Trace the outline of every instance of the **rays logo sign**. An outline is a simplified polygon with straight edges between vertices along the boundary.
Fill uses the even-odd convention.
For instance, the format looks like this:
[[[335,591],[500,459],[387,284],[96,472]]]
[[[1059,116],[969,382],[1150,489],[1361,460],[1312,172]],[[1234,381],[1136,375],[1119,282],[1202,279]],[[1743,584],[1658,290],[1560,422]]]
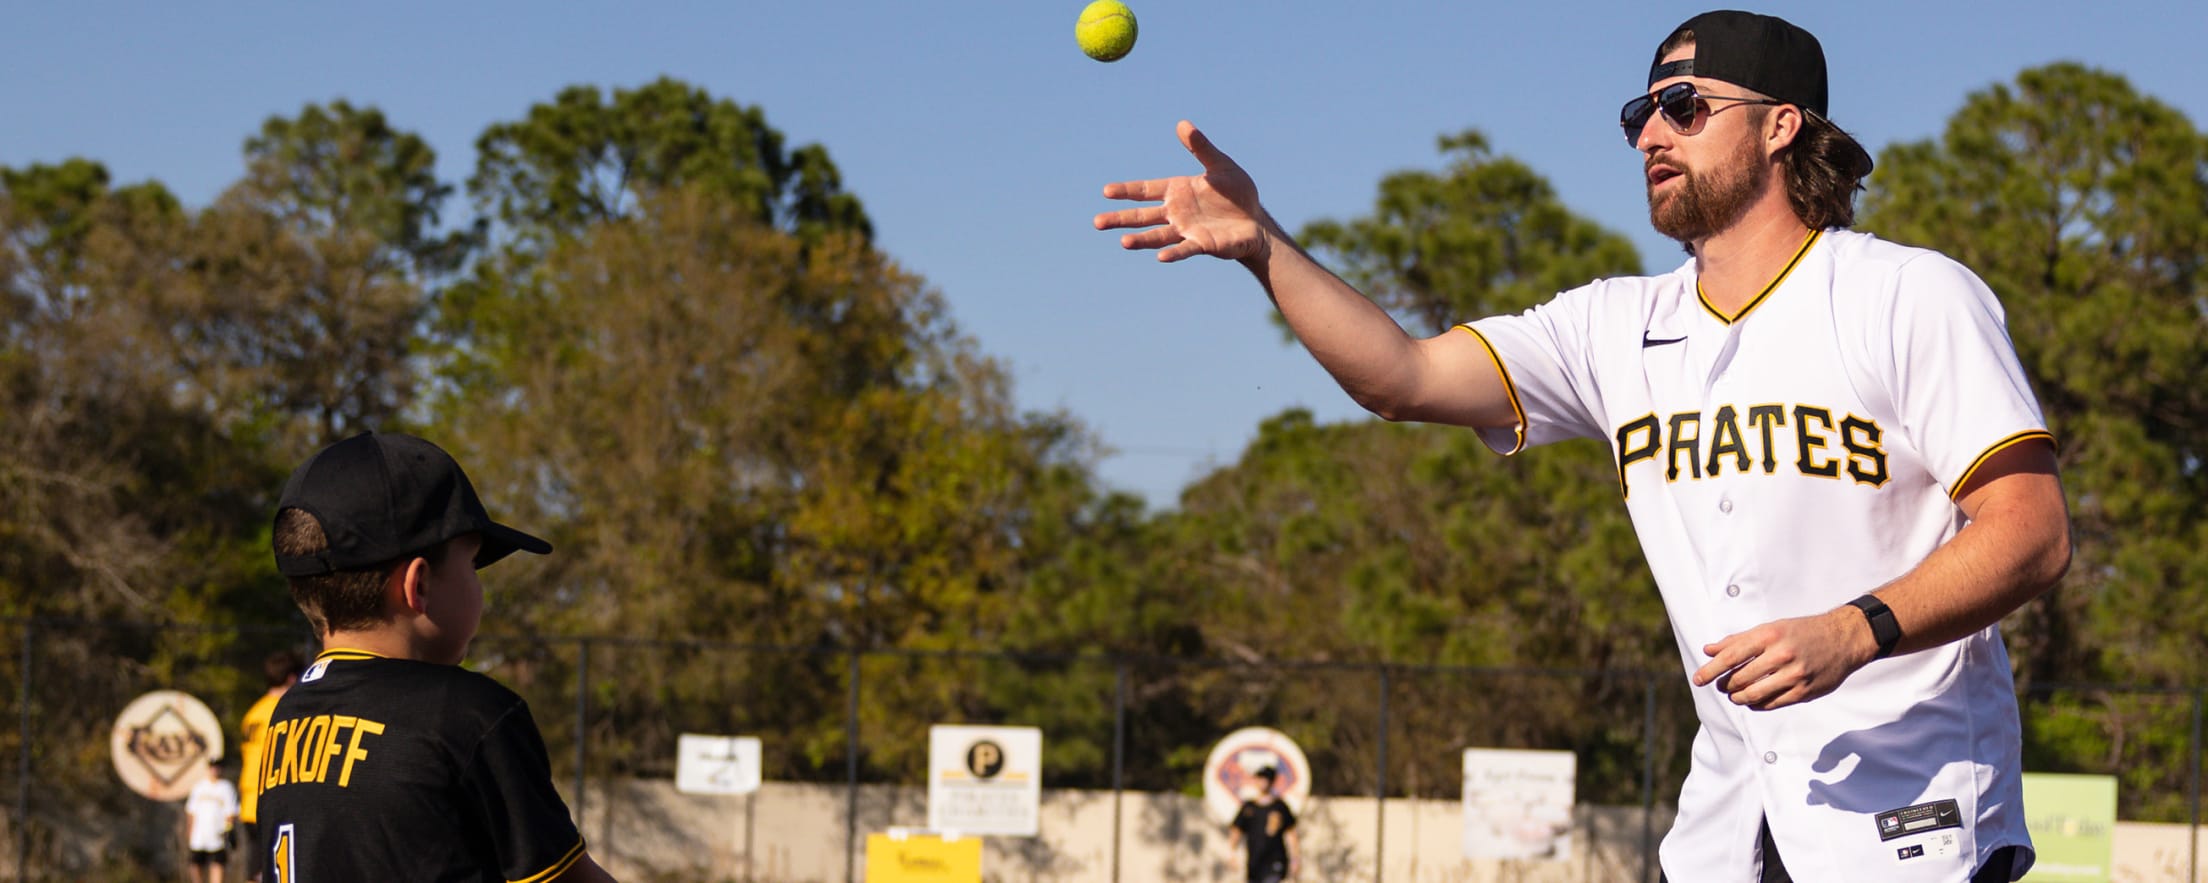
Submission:
[[[1213,747],[1204,770],[1204,806],[1207,816],[1216,824],[1227,825],[1234,819],[1244,801],[1254,798],[1263,784],[1256,774],[1261,770],[1271,767],[1276,773],[1275,791],[1294,813],[1303,813],[1311,791],[1312,769],[1300,747],[1284,733],[1267,727],[1248,727],[1229,734]]]
[[[158,690],[136,697],[117,717],[111,731],[111,758],[118,776],[130,789],[151,800],[181,801],[204,776],[207,763],[223,756],[223,730],[210,709],[194,696],[176,690]]]

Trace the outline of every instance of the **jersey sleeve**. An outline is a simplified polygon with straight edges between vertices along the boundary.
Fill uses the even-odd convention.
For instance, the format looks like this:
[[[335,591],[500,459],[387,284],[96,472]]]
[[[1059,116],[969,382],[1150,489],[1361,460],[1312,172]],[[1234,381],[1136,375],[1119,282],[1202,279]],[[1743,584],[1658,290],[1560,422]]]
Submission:
[[[1487,351],[1503,381],[1518,421],[1515,427],[1478,429],[1481,440],[1498,453],[1512,454],[1529,447],[1572,438],[1602,436],[1592,392],[1595,388],[1589,353],[1594,284],[1560,294],[1552,300],[1520,314],[1489,317],[1457,326],[1459,332],[1473,335]]]
[[[241,722],[241,766],[238,783],[241,800],[240,809],[240,820],[251,824],[257,820],[257,799],[261,789],[259,775],[261,757],[271,716],[277,702],[277,696],[265,695],[255,701],[249,708]]]
[[[584,843],[551,779],[548,753],[526,705],[517,698],[510,710],[495,720],[484,734],[468,763],[462,779],[499,861],[505,880],[538,883],[557,877],[584,855]]]
[[[1932,253],[1904,263],[1896,273],[1892,301],[1892,375],[1888,380],[1902,428],[1951,498],[1959,493],[1984,461],[1999,451],[2021,443],[2053,440],[2006,331],[2004,310],[1991,290],[1972,271],[1949,259]]]

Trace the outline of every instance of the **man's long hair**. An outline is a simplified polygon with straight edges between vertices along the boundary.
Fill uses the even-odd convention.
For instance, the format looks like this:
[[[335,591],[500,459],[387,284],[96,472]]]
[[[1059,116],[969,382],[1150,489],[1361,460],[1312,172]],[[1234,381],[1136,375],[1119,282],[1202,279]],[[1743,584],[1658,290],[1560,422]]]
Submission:
[[[1862,162],[1863,154],[1845,133],[1827,119],[1803,109],[1804,123],[1792,143],[1779,152],[1789,204],[1806,227],[1816,229],[1852,227],[1855,217],[1855,195],[1864,189],[1861,183],[1872,169]]]

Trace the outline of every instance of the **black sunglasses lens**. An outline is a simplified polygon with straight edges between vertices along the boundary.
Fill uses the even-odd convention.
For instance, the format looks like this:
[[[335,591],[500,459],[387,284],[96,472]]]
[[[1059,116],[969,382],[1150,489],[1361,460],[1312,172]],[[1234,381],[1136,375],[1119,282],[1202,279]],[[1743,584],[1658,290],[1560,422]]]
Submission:
[[[1699,97],[1692,84],[1680,83],[1666,88],[1659,93],[1655,102],[1672,125],[1682,131],[1692,128],[1695,119]]]
[[[1620,120],[1626,139],[1630,145],[1637,145],[1641,133],[1655,111],[1656,102],[1646,95],[1629,100],[1621,110]]]

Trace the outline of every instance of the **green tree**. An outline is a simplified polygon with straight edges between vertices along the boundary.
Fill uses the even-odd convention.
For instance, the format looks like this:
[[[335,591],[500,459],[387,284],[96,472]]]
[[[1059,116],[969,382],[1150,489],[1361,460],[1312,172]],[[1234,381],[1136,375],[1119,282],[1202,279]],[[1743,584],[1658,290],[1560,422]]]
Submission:
[[[2182,114],[2110,73],[2067,62],[2023,71],[2015,80],[1972,94],[1939,138],[1886,149],[1862,218],[1866,227],[1892,238],[1939,249],[1976,270],[2003,300],[2018,353],[2057,438],[2076,539],[2073,565],[2063,583],[2009,619],[2009,637],[2023,683],[2106,682],[2199,686],[2208,672],[2198,648],[2208,623],[2200,587],[2208,584],[2208,476],[2208,393],[2198,379],[2208,360],[2208,139]],[[2119,757],[2138,788],[2126,787],[2127,813],[2147,806],[2140,795],[2163,795],[2153,812],[2173,813],[2183,762],[2171,753],[2152,761],[2125,752],[2179,750],[2183,728],[2146,729],[2124,703],[2103,695],[2081,714],[2100,723],[2076,728],[2081,711],[2060,704],[2033,721],[2038,747],[2069,768]]]
[[[438,406],[442,431],[491,500],[560,547],[558,555],[502,565],[499,583],[542,586],[499,608],[502,626],[559,633],[619,633],[806,646],[931,649],[998,648],[1025,572],[1050,551],[1035,538],[1080,500],[1089,440],[1063,416],[1017,414],[1003,370],[958,334],[940,297],[854,235],[808,241],[768,226],[710,189],[675,189],[553,246],[513,289],[472,289],[448,303],[471,369]],[[754,690],[816,689],[787,744],[809,746],[791,763],[825,763],[841,745],[840,659],[759,658]],[[911,732],[937,710],[975,703],[969,685],[930,679],[945,692],[897,691],[868,705],[869,731]],[[647,717],[648,693],[605,696]],[[895,764],[911,746],[901,742],[881,746],[881,764]],[[772,667],[827,663],[828,679]],[[622,738],[671,738],[644,727]]]
[[[534,105],[523,120],[492,125],[476,142],[480,160],[469,187],[484,214],[509,230],[517,240],[540,247],[561,236],[577,234],[593,224],[630,216],[649,198],[675,188],[696,188],[740,207],[756,222],[809,237],[831,230],[870,236],[871,225],[856,197],[842,190],[841,174],[819,144],[788,150],[784,134],[768,125],[763,110],[712,97],[704,90],[664,77],[639,88],[614,90],[610,97],[591,85],[565,88],[551,102]]]
[[[297,460],[317,446],[364,429],[393,426],[405,414],[424,371],[414,360],[422,351],[421,332],[433,286],[455,271],[474,239],[473,231],[437,231],[443,203],[454,189],[434,178],[435,154],[417,135],[392,127],[380,111],[339,101],[327,106],[309,105],[293,118],[271,117],[245,146],[247,173],[198,218],[188,319],[178,328],[180,348],[189,373],[202,379],[232,425],[268,427],[281,461]]]
[[[1598,277],[1639,272],[1639,257],[1627,239],[1569,211],[1543,177],[1516,159],[1493,155],[1483,134],[1471,130],[1437,139],[1438,147],[1448,161],[1443,173],[1412,169],[1383,178],[1371,214],[1347,221],[1321,220],[1304,226],[1298,238],[1343,276],[1416,333],[1434,334],[1463,321],[1527,308]]]
[[[189,407],[165,394],[173,378],[161,360],[165,330],[153,303],[180,278],[174,258],[183,241],[186,221],[175,200],[155,183],[112,189],[104,166],[79,159],[0,172],[0,292],[0,393],[8,431],[0,434],[0,537],[0,597],[13,614],[154,616],[169,599],[162,572],[170,550],[164,524],[188,523],[199,495],[166,482],[203,451],[208,429]]]

